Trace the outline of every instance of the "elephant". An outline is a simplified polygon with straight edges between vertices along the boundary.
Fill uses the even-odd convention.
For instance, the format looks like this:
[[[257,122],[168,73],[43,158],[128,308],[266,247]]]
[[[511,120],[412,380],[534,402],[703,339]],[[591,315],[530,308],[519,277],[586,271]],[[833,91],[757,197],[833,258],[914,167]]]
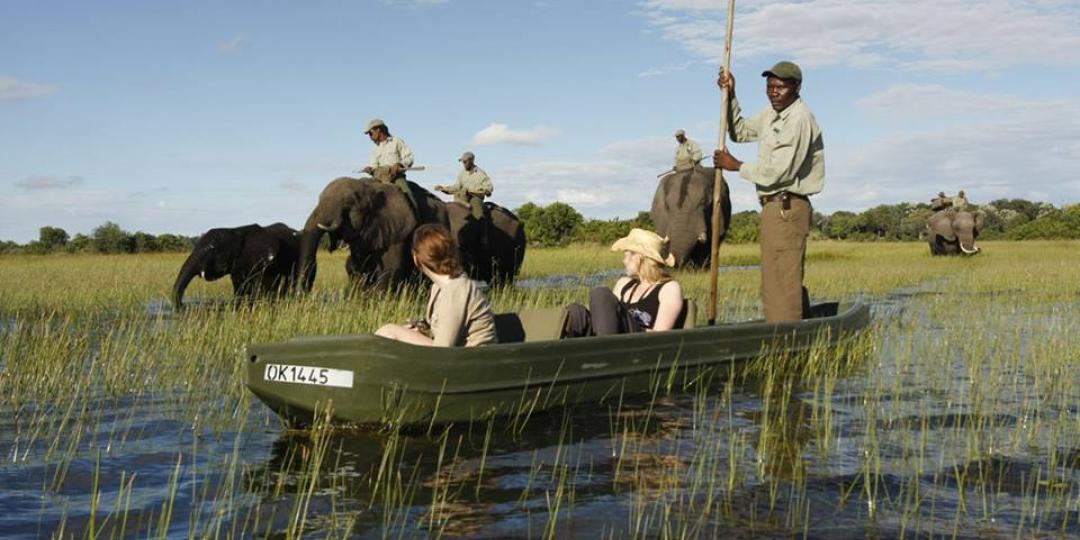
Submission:
[[[928,231],[928,241],[932,255],[955,255],[959,254],[972,255],[979,253],[981,249],[974,244],[983,225],[983,214],[949,208],[936,213],[930,217],[927,227]]]
[[[192,252],[181,267],[172,289],[172,303],[177,310],[182,309],[184,292],[193,278],[197,275],[208,281],[214,281],[226,275],[231,277],[234,293],[237,298],[249,298],[257,294],[284,294],[297,280],[300,242],[297,231],[280,222],[265,227],[255,224],[234,228],[213,228],[203,234],[196,243]]]
[[[340,177],[333,180],[324,188],[301,233],[300,257],[301,261],[301,282],[305,291],[311,290],[317,272],[316,253],[323,234],[330,234],[329,250],[333,251],[344,242],[351,250],[345,266],[348,275],[355,280],[380,286],[402,282],[416,275],[411,253],[411,236],[416,227],[425,223],[436,223],[449,226],[444,204],[431,194],[410,182],[420,208],[415,213],[405,195],[397,185],[378,182],[369,178],[362,179]]]
[[[676,266],[703,266],[709,263],[709,255],[711,246],[713,198],[715,175],[714,168],[697,166],[689,170],[669,173],[661,179],[654,196],[650,216],[659,235],[670,239],[669,251],[675,258]],[[718,233],[722,242],[727,231],[731,215],[731,203],[725,181],[722,189],[720,205],[722,213]]]
[[[330,182],[324,189],[301,234],[301,282],[306,292],[311,290],[317,270],[316,250],[323,233],[329,233],[331,251],[341,243],[349,244],[350,254],[345,265],[350,277],[359,282],[381,286],[405,282],[417,276],[411,256],[411,236],[416,227],[425,223],[437,223],[448,227],[457,238],[465,261],[475,279],[511,279],[519,268],[524,252],[524,234],[521,224],[513,214],[494,205],[490,206],[493,226],[488,235],[487,250],[480,244],[478,231],[466,221],[468,209],[459,204],[444,202],[423,188],[409,182],[420,208],[414,213],[400,188],[365,178],[340,177]]]
[[[524,260],[526,245],[524,223],[510,210],[490,202],[484,202],[484,208],[487,219],[478,222],[470,218],[470,209],[466,204],[458,202],[447,202],[446,207],[452,235],[458,242],[464,264],[469,270],[472,278],[490,283],[512,283]]]

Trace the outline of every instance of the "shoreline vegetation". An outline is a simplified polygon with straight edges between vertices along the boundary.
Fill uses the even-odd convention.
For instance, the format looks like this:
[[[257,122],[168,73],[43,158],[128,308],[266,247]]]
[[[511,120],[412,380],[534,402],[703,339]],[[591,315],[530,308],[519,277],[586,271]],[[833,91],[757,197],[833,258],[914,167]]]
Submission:
[[[38,239],[24,244],[0,240],[0,254],[97,253],[149,253],[190,251],[198,238],[168,233],[156,235],[140,231],[131,234],[116,223],[106,222],[87,234],[77,233],[73,237],[64,229],[51,226],[40,227]],[[1056,207],[1049,203],[1014,199],[999,199],[983,205],[969,205],[969,210],[983,214],[984,223],[979,240],[1080,239],[1080,203]],[[831,214],[813,213],[811,237],[816,240],[824,239],[866,241],[911,241],[924,239],[927,223],[933,212],[926,203],[901,203],[893,205],[880,205],[861,212],[837,211]],[[640,212],[632,219],[586,219],[570,205],[556,202],[542,207],[529,202],[513,210],[525,224],[530,245],[541,247],[563,246],[574,243],[593,243],[608,244],[625,235],[634,227],[654,229],[648,212]],[[733,213],[725,244],[738,244],[758,242],[759,212],[754,209]],[[213,226],[241,225],[220,223]]]
[[[70,537],[178,536],[233,537],[471,536],[606,537],[829,536],[1071,537],[1080,534],[1080,288],[1080,240],[987,240],[976,258],[931,257],[925,242],[851,242],[823,240],[809,242],[806,283],[813,299],[868,299],[876,321],[865,337],[838,349],[816,349],[803,359],[765,352],[755,361],[674,380],[659,377],[650,397],[616,396],[599,406],[413,430],[391,427],[376,433],[332,429],[323,423],[305,432],[290,431],[242,386],[240,351],[246,342],[283,340],[300,335],[370,332],[384,322],[406,320],[422,310],[425,292],[348,291],[343,253],[320,253],[315,291],[271,303],[233,304],[228,280],[192,283],[187,311],[173,313],[167,295],[185,254],[0,256],[0,486],[5,535]],[[564,276],[559,286],[497,287],[490,293],[495,311],[579,302],[589,290],[581,278],[619,267],[619,256],[601,245],[580,243],[566,247],[530,249],[518,282]],[[718,319],[732,322],[760,317],[756,244],[723,244]],[[706,269],[678,272],[688,296],[702,301],[709,296]]]

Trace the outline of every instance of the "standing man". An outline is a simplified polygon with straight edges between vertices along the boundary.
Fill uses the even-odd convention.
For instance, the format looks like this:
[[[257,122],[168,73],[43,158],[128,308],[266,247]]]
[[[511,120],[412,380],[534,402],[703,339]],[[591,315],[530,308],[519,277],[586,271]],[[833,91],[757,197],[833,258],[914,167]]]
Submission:
[[[676,172],[686,171],[694,168],[703,158],[702,152],[698,144],[694,141],[687,138],[683,129],[678,129],[674,135],[678,143],[674,159],[673,168]]]
[[[370,154],[370,164],[362,169],[362,172],[370,174],[379,182],[396,184],[403,192],[415,212],[418,208],[414,195],[408,185],[405,172],[414,162],[412,151],[404,141],[391,135],[385,123],[377,118],[370,121],[365,132],[375,145]]]
[[[729,106],[730,136],[734,142],[760,141],[757,161],[743,163],[725,150],[715,150],[714,165],[729,171],[738,171],[741,177],[754,184],[762,207],[761,222],[761,256],[762,278],[761,293],[766,321],[798,320],[808,315],[809,297],[803,283],[805,253],[812,212],[809,197],[820,192],[824,184],[824,147],[821,132],[811,111],[800,98],[802,75],[800,68],[792,62],[782,61],[761,74],[766,80],[766,95],[771,105],[752,117],[744,119],[735,94],[735,79],[729,72],[721,72],[718,83],[722,91],[730,92]]]

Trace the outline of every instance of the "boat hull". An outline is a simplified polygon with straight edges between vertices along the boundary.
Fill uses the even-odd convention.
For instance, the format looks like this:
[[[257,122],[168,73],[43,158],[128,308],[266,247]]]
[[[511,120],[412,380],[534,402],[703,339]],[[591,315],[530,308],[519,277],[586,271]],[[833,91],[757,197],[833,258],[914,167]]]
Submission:
[[[680,372],[696,368],[714,369],[759,356],[765,351],[796,353],[814,346],[833,345],[858,333],[869,323],[869,307],[859,302],[848,306],[827,305],[824,316],[776,324],[759,321],[663,332],[506,344],[474,348],[436,348],[415,346],[366,334],[295,338],[286,342],[248,345],[245,355],[245,385],[292,426],[308,425],[314,417],[326,414],[336,423],[386,425],[472,421],[506,415],[517,419],[555,406],[613,401],[630,394],[653,392]],[[293,376],[282,376],[282,370],[292,369]]]

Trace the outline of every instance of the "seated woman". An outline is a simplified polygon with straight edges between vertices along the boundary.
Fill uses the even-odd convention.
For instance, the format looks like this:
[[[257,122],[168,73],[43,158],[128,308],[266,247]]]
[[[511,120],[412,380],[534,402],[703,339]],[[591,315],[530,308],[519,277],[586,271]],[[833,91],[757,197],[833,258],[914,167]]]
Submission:
[[[413,236],[412,247],[414,263],[433,284],[428,302],[426,322],[410,323],[405,325],[387,324],[378,329],[376,335],[417,345],[446,347],[459,346],[471,347],[496,343],[494,318],[482,284],[472,280],[464,273],[458,259],[458,249],[446,227],[434,224],[425,224],[416,229]]]
[[[674,266],[674,257],[668,253],[667,240],[650,231],[634,228],[627,236],[616,241],[611,247],[612,251],[623,251],[623,259],[626,275],[618,279],[613,288],[597,287],[591,291],[588,311],[581,304],[571,304],[568,308],[569,314],[568,333],[570,337],[590,335],[602,336],[611,334],[671,330],[678,323],[684,307],[683,293],[680,284],[674,280],[667,269]]]

